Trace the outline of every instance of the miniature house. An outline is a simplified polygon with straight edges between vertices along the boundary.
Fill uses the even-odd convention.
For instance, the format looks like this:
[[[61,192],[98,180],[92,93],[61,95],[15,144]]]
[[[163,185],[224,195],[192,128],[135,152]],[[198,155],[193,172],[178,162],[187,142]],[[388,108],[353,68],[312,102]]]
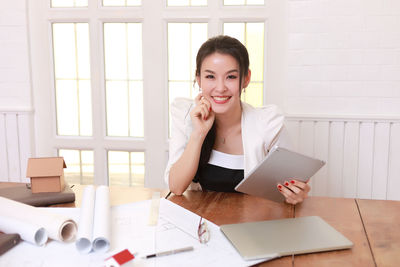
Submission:
[[[65,186],[64,175],[64,168],[66,168],[66,165],[62,157],[50,157],[46,158],[29,158],[28,162],[27,171],[27,177],[31,177],[31,189],[32,193],[49,192],[62,192]]]

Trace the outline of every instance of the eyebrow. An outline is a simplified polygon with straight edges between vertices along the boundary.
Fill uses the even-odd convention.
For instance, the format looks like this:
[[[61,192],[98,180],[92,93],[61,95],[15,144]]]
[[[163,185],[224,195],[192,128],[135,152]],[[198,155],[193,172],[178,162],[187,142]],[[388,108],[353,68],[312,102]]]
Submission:
[[[233,70],[229,70],[226,74],[228,74],[234,72],[240,72],[236,69],[231,69]],[[206,72],[210,73],[215,74],[215,72],[211,70],[206,69],[206,70],[203,71]]]

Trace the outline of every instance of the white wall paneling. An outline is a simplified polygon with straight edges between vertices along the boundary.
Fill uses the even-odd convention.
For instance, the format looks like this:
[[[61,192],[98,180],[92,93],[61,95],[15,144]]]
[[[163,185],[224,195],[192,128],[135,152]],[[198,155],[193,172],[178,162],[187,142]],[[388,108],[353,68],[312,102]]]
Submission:
[[[0,112],[0,181],[21,182],[26,182],[30,181],[26,177],[27,160],[32,154],[31,126],[30,121],[32,115],[28,112]]]
[[[312,195],[316,196],[349,197],[400,200],[400,194],[394,189],[400,187],[400,119],[396,118],[384,119],[375,118],[325,117],[318,117],[291,115],[286,117],[286,124],[294,149],[301,153],[324,160],[328,163],[311,179]]]
[[[400,123],[391,123],[390,139],[389,156],[388,162],[389,162],[388,174],[387,193],[386,198],[394,200],[400,200],[400,194],[398,189],[400,188]]]

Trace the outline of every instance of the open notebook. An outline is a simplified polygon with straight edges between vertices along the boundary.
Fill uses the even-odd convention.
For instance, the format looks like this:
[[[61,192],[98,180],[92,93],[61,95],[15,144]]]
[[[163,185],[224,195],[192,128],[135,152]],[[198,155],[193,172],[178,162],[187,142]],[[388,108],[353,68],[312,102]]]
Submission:
[[[233,224],[219,226],[221,230],[245,260],[260,259],[273,256],[281,256],[342,249],[351,248],[353,243],[332,227],[321,218],[317,216],[310,216],[296,218]]]

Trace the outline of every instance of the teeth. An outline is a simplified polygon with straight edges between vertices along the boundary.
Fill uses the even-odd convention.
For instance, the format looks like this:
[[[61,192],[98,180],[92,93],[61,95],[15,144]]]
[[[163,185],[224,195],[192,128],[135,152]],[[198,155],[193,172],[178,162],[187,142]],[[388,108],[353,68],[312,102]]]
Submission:
[[[228,97],[220,97],[214,96],[214,99],[218,101],[224,101],[230,98]]]

